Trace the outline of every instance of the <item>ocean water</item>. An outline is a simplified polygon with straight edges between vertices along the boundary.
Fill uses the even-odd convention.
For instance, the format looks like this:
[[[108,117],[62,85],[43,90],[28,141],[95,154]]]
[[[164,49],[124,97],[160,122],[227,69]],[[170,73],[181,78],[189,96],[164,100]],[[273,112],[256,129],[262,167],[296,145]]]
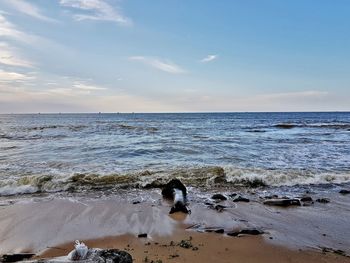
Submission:
[[[137,114],[46,114],[0,115],[0,196],[8,195],[40,192],[77,191],[91,190],[96,188],[139,187],[147,187],[150,183],[174,177],[180,177],[190,184],[210,186],[216,182],[214,177],[225,176],[224,184],[237,184],[257,179],[268,185],[338,184],[350,181],[350,112],[330,112],[328,113],[211,113]]]

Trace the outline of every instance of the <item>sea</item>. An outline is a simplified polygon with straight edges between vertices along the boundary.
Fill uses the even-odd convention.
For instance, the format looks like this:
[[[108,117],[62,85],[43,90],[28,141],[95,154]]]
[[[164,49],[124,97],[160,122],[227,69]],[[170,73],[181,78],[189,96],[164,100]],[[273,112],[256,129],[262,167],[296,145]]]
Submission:
[[[146,188],[159,186],[171,178],[179,178],[194,187],[239,186],[245,187],[269,186],[338,185],[350,182],[350,112],[324,112],[252,113],[153,113],[67,114],[8,114],[0,115],[0,196],[25,195],[37,193],[55,193],[88,192],[101,190],[113,192],[118,189]]]

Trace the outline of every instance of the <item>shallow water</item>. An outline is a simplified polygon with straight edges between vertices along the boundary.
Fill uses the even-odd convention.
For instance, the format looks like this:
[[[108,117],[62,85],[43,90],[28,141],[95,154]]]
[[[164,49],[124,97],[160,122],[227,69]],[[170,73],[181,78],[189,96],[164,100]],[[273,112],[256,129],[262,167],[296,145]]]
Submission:
[[[341,183],[350,181],[350,113],[337,113],[190,113],[168,114],[52,114],[0,115],[0,195],[69,190],[75,183],[99,186],[137,183],[143,186],[159,177],[174,176],[199,178],[214,173],[211,167],[220,167],[224,169],[227,182],[235,182],[258,178],[268,185],[289,185],[317,183]],[[82,177],[94,175],[93,178],[72,180],[72,176],[79,173]],[[86,189],[81,187],[75,191]]]

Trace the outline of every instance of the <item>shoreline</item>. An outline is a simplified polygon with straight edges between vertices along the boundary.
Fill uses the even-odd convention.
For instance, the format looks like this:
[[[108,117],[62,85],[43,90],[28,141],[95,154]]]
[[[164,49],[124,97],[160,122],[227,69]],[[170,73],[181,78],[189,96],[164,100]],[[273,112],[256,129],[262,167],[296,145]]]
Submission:
[[[235,195],[251,200],[248,202],[235,202],[229,195],[234,189],[220,189],[202,190],[190,188],[189,202],[192,213],[188,215],[178,213],[168,215],[171,204],[163,200],[158,189],[131,192],[123,191],[116,195],[109,196],[41,197],[36,195],[31,199],[27,199],[0,207],[0,254],[31,252],[43,257],[62,256],[71,250],[75,239],[83,240],[89,247],[129,249],[135,249],[128,252],[139,261],[146,256],[143,252],[148,249],[153,261],[158,254],[163,262],[193,262],[190,258],[199,254],[203,256],[202,262],[206,262],[205,251],[210,251],[217,256],[221,255],[219,262],[235,262],[228,260],[232,257],[242,259],[236,262],[260,262],[261,257],[270,262],[275,254],[279,256],[279,262],[322,262],[321,259],[327,258],[326,262],[350,262],[350,258],[332,252],[336,251],[349,255],[350,249],[347,214],[350,210],[349,195],[320,192],[311,189],[309,194],[314,199],[324,197],[330,198],[330,203],[305,203],[301,206],[279,207],[265,205],[263,195],[270,195],[275,192],[263,192],[241,191]],[[195,243],[202,244],[206,248],[197,251],[185,250],[176,246],[168,247],[171,241],[177,243],[192,236]],[[257,236],[228,236],[228,233],[243,229],[260,229],[264,234]],[[219,202],[210,198],[213,193],[223,193],[229,199]],[[147,239],[136,238],[141,233],[147,233]],[[229,250],[221,251],[220,244],[229,246]],[[169,259],[169,253],[176,253],[180,256]],[[47,250],[47,247],[62,247],[67,250],[55,249]],[[251,250],[260,257],[254,257],[250,255]],[[223,206],[222,210],[215,209],[216,206]],[[289,197],[295,197],[299,195],[295,193]],[[322,250],[330,252],[325,255]],[[145,246],[150,241],[150,245]]]

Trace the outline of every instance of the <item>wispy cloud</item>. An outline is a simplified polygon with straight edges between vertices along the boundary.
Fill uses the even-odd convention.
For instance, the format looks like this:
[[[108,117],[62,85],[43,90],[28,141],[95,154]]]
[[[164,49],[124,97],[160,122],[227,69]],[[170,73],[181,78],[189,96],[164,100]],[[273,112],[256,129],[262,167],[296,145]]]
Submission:
[[[84,82],[79,81],[76,81],[73,83],[73,87],[80,90],[91,91],[106,90],[106,88],[92,85],[84,83]]]
[[[129,60],[135,61],[139,61],[145,64],[155,68],[162,71],[173,74],[177,74],[186,73],[186,71],[179,66],[175,64],[170,61],[166,60],[162,60],[157,58],[140,56],[131,56],[133,57],[129,57]]]
[[[20,30],[5,17],[4,14],[0,14],[0,36],[6,38],[13,39],[22,42],[27,43],[31,43],[36,40],[39,38],[33,35],[29,34],[28,34]]]
[[[34,79],[34,77],[26,74],[16,72],[8,71],[7,71],[0,69],[0,82],[5,83],[9,83],[15,81],[24,81]]]
[[[218,55],[209,55],[204,58],[200,60],[200,62],[205,63],[210,62],[217,59],[218,57]]]
[[[9,66],[15,66],[22,67],[31,68],[34,66],[33,63],[25,59],[20,56],[17,50],[11,47],[6,43],[4,42],[0,42],[0,47],[1,51],[0,56],[0,64],[3,64]]]
[[[60,0],[60,4],[65,7],[68,7],[84,11],[83,13],[73,14],[73,18],[78,21],[87,20],[108,21],[117,23],[121,25],[130,25],[132,24],[131,20],[122,14],[120,8],[114,7],[108,3],[102,0]]]
[[[307,99],[311,99],[322,98],[328,95],[330,93],[326,91],[309,90],[311,91],[290,92],[279,93],[275,93],[262,95],[257,96],[257,99],[272,100],[276,101],[277,100],[282,100],[286,99],[290,100]]]
[[[36,6],[32,3],[30,3],[24,0],[4,0],[5,3],[13,8],[19,12],[23,13],[24,14],[40,20],[50,22],[57,22],[57,20],[53,19],[42,14],[41,10]]]

